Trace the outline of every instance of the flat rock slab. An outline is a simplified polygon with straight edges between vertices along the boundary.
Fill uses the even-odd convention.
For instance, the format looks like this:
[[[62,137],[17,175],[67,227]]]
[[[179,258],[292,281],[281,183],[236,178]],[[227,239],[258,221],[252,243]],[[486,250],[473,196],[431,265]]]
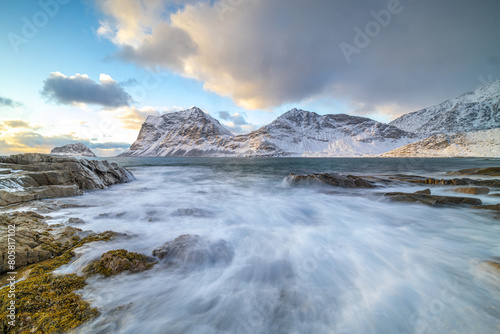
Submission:
[[[489,194],[490,190],[488,187],[463,187],[459,188],[456,188],[452,190],[455,192],[468,194],[477,195],[484,195]]]
[[[449,175],[474,175],[495,176],[500,176],[500,167],[488,167],[486,168],[479,168],[463,169],[463,170],[447,172],[446,174]]]
[[[419,203],[434,207],[447,206],[479,206],[483,203],[480,199],[468,197],[440,196],[413,193],[392,192],[394,193],[386,193],[384,196],[389,198],[391,201],[400,202]]]
[[[496,211],[500,211],[500,204],[495,204],[493,205],[486,205],[474,206],[471,208],[475,209],[486,210]]]
[[[0,170],[10,168],[17,172],[0,177],[0,206],[8,205],[49,198],[76,196],[82,194],[82,190],[104,189],[113,184],[129,182],[135,179],[132,173],[126,169],[104,160],[90,160],[53,156],[42,154],[31,153],[27,154],[12,155],[8,157],[0,157]]]
[[[351,175],[344,175],[333,173],[326,173],[324,174],[314,174],[302,175],[290,174],[286,179],[287,182],[292,185],[298,185],[302,184],[307,185],[321,185],[321,184],[339,187],[348,188],[374,188],[376,187],[373,181],[370,181],[365,178],[360,177]]]

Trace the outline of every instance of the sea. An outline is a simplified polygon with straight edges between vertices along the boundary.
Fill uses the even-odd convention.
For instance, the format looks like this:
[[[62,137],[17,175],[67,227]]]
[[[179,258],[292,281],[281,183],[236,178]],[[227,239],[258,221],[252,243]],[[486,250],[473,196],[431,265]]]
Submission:
[[[468,208],[436,208],[418,204],[389,202],[382,194],[386,192],[412,192],[425,189],[429,185],[404,183],[370,189],[347,189],[321,185],[292,186],[285,179],[290,173],[303,174],[332,172],[355,175],[415,175],[439,178],[452,178],[444,172],[468,168],[500,166],[498,159],[285,158],[107,158],[133,171],[137,181],[87,193],[79,197],[56,200],[77,207],[61,209],[51,213],[50,224],[66,224],[71,217],[82,218],[86,223],[75,227],[98,232],[110,230],[128,234],[126,238],[88,244],[76,251],[77,259],[58,269],[57,273],[82,273],[82,269],[106,251],[118,248],[150,255],[154,250],[182,235],[197,235],[208,245],[222,241],[231,250],[232,260],[194,265],[169,265],[162,261],[146,272],[104,278],[97,275],[87,279],[88,286],[78,292],[102,313],[74,333],[298,333],[500,333],[500,276],[484,261],[495,261],[500,255],[500,226],[498,217],[490,212]],[[432,194],[453,196],[458,194],[443,186],[431,186]],[[499,204],[500,197],[479,195],[484,204]]]

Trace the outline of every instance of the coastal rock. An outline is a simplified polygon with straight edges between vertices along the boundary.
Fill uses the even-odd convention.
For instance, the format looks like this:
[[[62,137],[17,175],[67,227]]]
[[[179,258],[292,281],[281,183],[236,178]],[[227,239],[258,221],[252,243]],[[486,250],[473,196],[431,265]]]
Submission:
[[[484,205],[474,206],[471,208],[475,209],[486,210],[496,211],[500,211],[500,204],[495,204],[493,205]]]
[[[373,182],[357,176],[349,175],[346,176],[338,174],[332,173],[327,173],[323,174],[315,174],[301,175],[291,174],[286,178],[286,182],[291,185],[298,185],[302,184],[309,185],[319,185],[324,184],[332,186],[347,188],[374,188],[375,186]]]
[[[434,207],[445,206],[477,206],[482,204],[481,200],[476,198],[464,197],[442,196],[420,194],[412,193],[408,193],[394,192],[392,193],[386,193],[384,196],[389,198],[391,201],[400,202],[421,203],[430,206]]]
[[[489,193],[490,191],[491,190],[487,187],[462,187],[460,188],[456,188],[452,190],[455,192],[468,194],[479,195],[484,195]]]
[[[209,265],[219,263],[227,264],[231,262],[234,256],[234,252],[231,246],[224,240],[219,240],[216,242],[211,242],[202,238],[197,235],[181,235],[174,240],[167,242],[162,246],[153,251],[153,255],[164,261],[170,265],[180,264],[195,265],[199,266],[204,265]]]
[[[429,189],[424,189],[426,190],[416,191],[415,194],[426,195],[431,195],[431,190]]]
[[[447,172],[446,174],[449,175],[472,175],[493,176],[500,176],[500,167],[488,167],[486,168],[481,168],[463,169],[463,170]]]
[[[487,187],[500,188],[500,179],[478,180],[467,178],[439,179],[422,177],[418,176],[393,176],[389,179],[396,180],[405,182],[426,184],[433,185],[438,185],[461,186],[472,186]]]
[[[89,160],[64,157],[59,157],[43,154],[32,153],[26,154],[12,155],[8,157],[0,157],[0,167],[13,168],[16,172],[0,178],[0,206],[7,205],[41,199],[82,195],[82,190],[104,189],[113,184],[128,182],[134,179],[132,173],[116,164],[101,160]]]
[[[73,218],[69,218],[68,223],[68,224],[72,224],[81,225],[85,224],[85,221],[79,218],[71,217]]]
[[[107,277],[116,275],[126,271],[133,273],[140,272],[150,269],[156,263],[154,258],[142,254],[130,252],[122,249],[105,252],[101,257],[100,260],[94,262],[85,267],[83,271],[88,275],[100,274]]]
[[[8,225],[15,226],[15,232],[12,236],[16,243],[16,251],[15,268],[35,263],[51,258],[60,254],[71,247],[80,239],[75,233],[82,230],[68,227],[60,230],[56,233],[50,233],[51,229],[44,220],[44,217],[36,213],[28,211],[29,212],[17,212],[0,215],[0,274],[10,271],[8,261],[8,242],[9,232]]]
[[[50,153],[52,155],[60,155],[74,157],[96,157],[96,156],[88,147],[81,143],[73,143],[75,144],[70,144],[58,147],[53,148]]]

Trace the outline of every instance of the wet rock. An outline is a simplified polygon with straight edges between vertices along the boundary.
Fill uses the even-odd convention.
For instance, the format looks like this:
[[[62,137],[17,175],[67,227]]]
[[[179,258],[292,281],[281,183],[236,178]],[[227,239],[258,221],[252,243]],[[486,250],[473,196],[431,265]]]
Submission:
[[[457,188],[453,189],[454,192],[470,194],[477,195],[481,195],[488,194],[490,191],[491,190],[487,187],[460,187],[462,188]]]
[[[480,199],[468,197],[441,196],[432,195],[404,193],[398,192],[393,193],[386,193],[384,196],[389,198],[391,201],[400,202],[421,203],[430,206],[434,207],[445,206],[475,206],[483,204]]]
[[[442,179],[428,178],[423,177],[413,176],[398,176],[396,177],[391,177],[391,179],[405,182],[427,184],[431,185],[462,186],[468,186],[491,187],[500,187],[500,180],[496,179],[486,180],[476,180],[467,178]]]
[[[69,218],[68,223],[69,224],[76,225],[80,225],[85,224],[85,221],[79,218],[77,218],[71,217],[73,218]]]
[[[123,249],[114,250],[104,253],[98,261],[92,263],[85,267],[83,271],[88,275],[100,274],[107,277],[116,275],[126,271],[133,273],[145,271],[153,267],[156,262],[154,258],[146,256],[147,255],[127,251]]]
[[[69,263],[74,257],[74,249],[90,242],[111,240],[116,233],[108,231],[103,233],[85,237],[77,242],[70,248],[66,250],[60,255],[29,267],[23,273],[23,280],[15,283],[16,324],[14,328],[8,325],[7,308],[0,308],[0,333],[73,333],[73,329],[99,315],[99,311],[91,306],[81,295],[75,292],[84,288],[86,284],[84,277],[75,274],[61,275],[55,275],[51,272],[61,266]],[[0,304],[6,305],[11,298],[9,289],[0,289]],[[20,212],[19,216],[39,218],[35,215]],[[73,228],[68,227],[59,234],[63,235]],[[87,331],[76,330],[77,333],[82,333]],[[21,275],[21,270],[17,273]]]
[[[34,153],[36,154],[21,154],[8,157],[0,157],[0,168],[11,168],[17,171],[0,180],[0,186],[4,189],[0,191],[0,202],[1,206],[41,199],[81,195],[81,190],[103,189],[113,184],[127,182],[134,179],[133,175],[127,170],[114,163],[100,160],[90,160],[52,156]]]
[[[426,195],[431,195],[431,190],[429,189],[424,189],[426,190],[416,191],[415,194]]]
[[[210,264],[223,263],[227,264],[231,262],[234,256],[234,252],[230,244],[224,240],[220,240],[213,242],[204,239],[197,235],[181,235],[174,240],[166,243],[153,251],[153,256],[155,256],[169,264],[210,265]]]
[[[209,217],[213,216],[213,214],[204,210],[197,208],[180,208],[178,209],[172,213],[172,216],[183,216],[200,217],[198,218],[205,217]]]
[[[290,185],[309,184],[323,184],[340,187],[347,188],[375,188],[374,182],[368,180],[357,176],[349,175],[346,176],[338,174],[332,173],[326,173],[324,174],[317,174],[301,175],[291,174],[287,176],[286,180]]]
[[[500,193],[492,193],[487,196],[494,197],[500,197]]]
[[[0,174],[11,174],[12,172],[10,168],[0,168]]]
[[[69,227],[55,231],[55,233],[51,233],[52,229],[44,220],[45,217],[33,212],[17,212],[0,215],[0,274],[9,271],[8,258],[8,248],[9,226],[15,226],[15,232],[10,236],[15,240],[16,246],[16,253],[15,268],[39,262],[53,257],[59,255],[66,250],[72,247],[80,238],[74,233],[81,230]]]
[[[486,168],[479,168],[465,169],[457,171],[448,172],[445,174],[450,175],[474,175],[495,176],[500,176],[500,167],[488,167]]]
[[[475,209],[486,210],[496,211],[500,211],[500,204],[495,204],[493,205],[484,205],[474,206],[471,208]]]

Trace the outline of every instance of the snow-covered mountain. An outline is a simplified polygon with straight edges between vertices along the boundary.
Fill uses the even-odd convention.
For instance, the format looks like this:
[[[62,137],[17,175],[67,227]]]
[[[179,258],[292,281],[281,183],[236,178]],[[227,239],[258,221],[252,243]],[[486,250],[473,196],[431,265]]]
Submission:
[[[88,147],[81,143],[73,143],[75,144],[70,144],[58,147],[56,147],[52,149],[50,154],[53,155],[57,155],[73,157],[96,157],[96,156]]]
[[[417,136],[392,126],[366,118],[341,114],[321,116],[313,112],[294,109],[282,115],[271,123],[245,136],[247,138],[258,138],[272,146],[277,147],[282,154],[294,156],[353,156],[376,155],[418,140]]]
[[[500,127],[500,80],[496,80],[474,91],[466,93],[454,99],[446,101],[436,106],[425,109],[404,115],[389,123],[389,124],[409,132],[428,135],[442,133],[447,133],[466,132],[491,129]]]
[[[268,125],[246,135],[235,136],[227,130],[216,120],[195,107],[188,110],[148,118],[143,125],[136,141],[122,156],[284,156],[352,156],[377,155],[418,140],[415,135],[386,124],[366,118],[341,114],[321,116],[313,112],[294,109],[284,114]]]
[[[448,134],[441,134],[433,135],[423,140],[402,147],[386,153],[381,156],[386,157],[500,157],[500,129],[495,129],[486,130],[462,133]]]
[[[152,157],[187,156],[224,155],[232,152],[225,152],[224,147],[230,142],[234,135],[222,126],[218,121],[207,114],[197,107],[194,107],[188,110],[165,114],[161,116],[149,116],[143,124],[137,139],[130,148],[119,156]]]

